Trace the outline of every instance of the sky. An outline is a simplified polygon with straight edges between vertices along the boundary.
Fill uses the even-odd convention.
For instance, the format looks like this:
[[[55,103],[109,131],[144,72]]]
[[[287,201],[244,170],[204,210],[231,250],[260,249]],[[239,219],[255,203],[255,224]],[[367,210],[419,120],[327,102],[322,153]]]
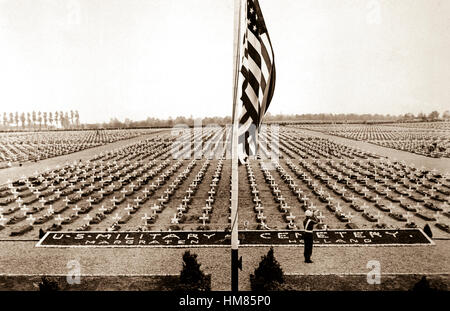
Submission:
[[[112,118],[141,120],[151,117],[163,118],[180,116],[195,117],[232,115],[233,57],[233,0],[0,0],[0,112],[57,111],[79,110],[81,122],[105,122]],[[274,50],[277,76],[274,96],[269,113],[363,113],[400,114],[450,110],[450,0],[259,0]]]

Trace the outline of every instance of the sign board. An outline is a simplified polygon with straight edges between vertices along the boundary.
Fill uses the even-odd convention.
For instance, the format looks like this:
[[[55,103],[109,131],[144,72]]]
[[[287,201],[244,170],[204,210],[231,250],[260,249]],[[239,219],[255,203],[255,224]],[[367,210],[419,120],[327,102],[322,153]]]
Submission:
[[[47,232],[43,238],[37,243],[36,247],[230,247],[231,238],[230,232],[220,231],[167,231],[127,232]],[[380,246],[413,245],[434,245],[433,241],[427,237],[421,229],[344,229],[338,230],[314,231],[314,242],[316,246]],[[303,246],[303,230],[294,230],[256,231],[239,231],[240,247],[257,246]]]

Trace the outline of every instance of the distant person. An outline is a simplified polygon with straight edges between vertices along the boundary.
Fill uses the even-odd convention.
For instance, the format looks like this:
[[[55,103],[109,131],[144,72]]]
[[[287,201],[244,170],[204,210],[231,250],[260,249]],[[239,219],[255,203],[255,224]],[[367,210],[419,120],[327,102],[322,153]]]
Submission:
[[[430,238],[434,237],[433,236],[430,226],[427,224],[426,224],[423,231],[424,231],[425,234]]]
[[[318,220],[314,215],[314,214],[311,210],[307,210],[305,213],[306,218],[305,219],[303,223],[304,227],[304,253],[305,263],[314,263],[311,259],[312,252],[313,248],[313,231],[314,225],[318,224]]]

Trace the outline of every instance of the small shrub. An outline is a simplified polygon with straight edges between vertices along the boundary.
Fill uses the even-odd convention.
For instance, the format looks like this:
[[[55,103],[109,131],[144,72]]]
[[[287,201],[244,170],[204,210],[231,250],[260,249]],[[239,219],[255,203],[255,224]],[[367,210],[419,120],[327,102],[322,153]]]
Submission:
[[[417,282],[414,286],[412,290],[415,291],[430,291],[432,290],[430,286],[429,282],[426,278],[426,276],[423,276],[420,281]]]
[[[210,289],[209,279],[205,275],[200,269],[201,264],[197,262],[197,254],[191,254],[190,251],[186,251],[183,255],[183,267],[180,274],[180,285],[178,286],[178,290],[187,291],[209,291]]]
[[[414,292],[433,292],[444,291],[448,291],[448,287],[446,283],[441,281],[442,280],[435,280],[431,282],[428,280],[426,276],[423,276],[413,287],[411,290]]]
[[[45,234],[45,233],[42,228],[40,229],[39,230],[39,239],[43,238]]]
[[[263,256],[258,268],[256,268],[254,274],[251,274],[250,277],[251,289],[254,291],[269,291],[284,290],[284,276],[283,271],[280,265],[275,258],[272,246],[267,254],[268,255]]]
[[[433,236],[430,226],[427,224],[425,225],[423,230],[426,235],[430,238],[434,237]]]
[[[59,286],[57,282],[55,281],[50,280],[46,277],[45,276],[41,278],[41,283],[37,284],[39,285],[39,290],[42,291],[46,292],[57,291],[59,290]]]
[[[205,226],[201,225],[200,225],[195,229],[200,230],[210,230],[210,227],[206,225]]]

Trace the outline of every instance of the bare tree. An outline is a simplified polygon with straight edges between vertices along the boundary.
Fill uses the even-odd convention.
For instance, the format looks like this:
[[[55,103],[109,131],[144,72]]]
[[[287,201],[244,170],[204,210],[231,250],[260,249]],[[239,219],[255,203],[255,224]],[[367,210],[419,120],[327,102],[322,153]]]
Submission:
[[[64,115],[63,111],[60,111],[59,115],[61,127],[64,127]]]
[[[16,110],[14,117],[15,122],[17,129],[19,126],[19,114]]]
[[[43,112],[43,119],[45,127],[47,128],[48,119],[47,114],[47,112]]]
[[[79,113],[77,109],[75,112],[75,114],[76,122],[78,128],[80,126],[79,117]]]
[[[31,116],[30,112],[27,112],[27,118],[26,116],[27,119],[27,123],[29,129],[31,126]]]
[[[10,125],[14,123],[14,115],[11,111],[9,114],[9,125],[12,126]]]
[[[447,110],[443,112],[443,116],[442,117],[447,120],[448,119],[450,118],[450,111],[448,110]]]
[[[55,113],[55,119],[54,117],[55,124],[57,127],[59,120],[59,113],[57,110]]]
[[[74,111],[72,110],[70,110],[70,117],[72,128],[74,124]]]
[[[42,120],[42,115],[41,111],[38,111],[38,119],[37,119],[39,123],[39,130],[41,130]]]
[[[429,114],[428,118],[431,120],[435,120],[439,118],[439,112],[435,111],[433,111]]]
[[[25,119],[25,114],[23,111],[20,115],[20,120],[22,124],[22,128],[26,127],[25,126],[25,122],[26,118]]]
[[[64,115],[64,126],[65,128],[69,128],[70,126],[69,117],[69,113],[66,111]]]
[[[36,122],[36,112],[34,111],[32,111],[32,118],[33,128],[35,128]]]
[[[51,126],[53,123],[53,113],[51,112],[49,112],[48,119]]]

